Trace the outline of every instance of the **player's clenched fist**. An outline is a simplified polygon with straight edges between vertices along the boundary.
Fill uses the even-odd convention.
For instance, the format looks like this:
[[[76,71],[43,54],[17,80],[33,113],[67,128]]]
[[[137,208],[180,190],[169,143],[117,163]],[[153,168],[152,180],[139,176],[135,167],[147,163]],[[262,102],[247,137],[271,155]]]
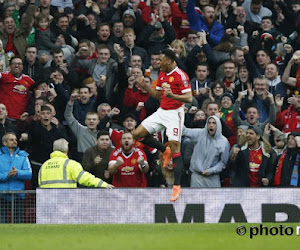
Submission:
[[[124,162],[123,158],[119,156],[117,159],[117,162],[116,162],[118,166],[120,166],[124,164]]]
[[[164,92],[165,97],[170,98],[174,97],[173,96],[173,94],[171,90],[171,89],[166,89]]]

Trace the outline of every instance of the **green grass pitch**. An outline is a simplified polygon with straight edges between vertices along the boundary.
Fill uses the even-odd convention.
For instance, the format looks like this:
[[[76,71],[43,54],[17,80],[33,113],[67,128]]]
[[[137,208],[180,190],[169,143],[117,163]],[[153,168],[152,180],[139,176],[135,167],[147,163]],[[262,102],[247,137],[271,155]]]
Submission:
[[[247,230],[246,236],[237,236],[236,229],[240,224],[157,224],[135,225],[56,225],[46,225],[22,224],[18,225],[4,224],[0,224],[0,249],[3,250],[9,249],[16,250],[26,249],[24,250],[61,250],[89,249],[110,250],[140,250],[144,249],[155,250],[177,250],[208,249],[217,250],[226,249],[230,250],[263,249],[299,249],[300,241],[300,236],[296,236],[296,232],[291,236],[257,236],[250,240],[249,233],[250,226],[259,226],[259,224],[244,224]],[[279,224],[264,224],[264,226],[279,226]],[[296,224],[283,225],[296,228]]]

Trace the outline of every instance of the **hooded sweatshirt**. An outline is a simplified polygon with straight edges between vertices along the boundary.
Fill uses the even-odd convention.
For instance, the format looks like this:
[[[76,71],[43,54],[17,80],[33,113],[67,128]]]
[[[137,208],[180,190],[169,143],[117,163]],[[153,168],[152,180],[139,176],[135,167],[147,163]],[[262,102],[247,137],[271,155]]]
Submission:
[[[190,171],[199,175],[197,178],[197,183],[195,186],[191,180],[191,186],[206,187],[220,187],[220,179],[218,174],[224,169],[228,160],[229,156],[229,150],[230,146],[228,140],[222,134],[222,128],[221,123],[218,117],[214,116],[209,116],[204,129],[189,129],[184,126],[183,132],[183,136],[189,137],[195,145],[193,153],[191,159],[190,167]],[[210,136],[208,130],[208,121],[212,118],[216,121],[217,127],[216,131],[214,136]],[[206,169],[210,174],[207,176],[203,176],[202,174]]]

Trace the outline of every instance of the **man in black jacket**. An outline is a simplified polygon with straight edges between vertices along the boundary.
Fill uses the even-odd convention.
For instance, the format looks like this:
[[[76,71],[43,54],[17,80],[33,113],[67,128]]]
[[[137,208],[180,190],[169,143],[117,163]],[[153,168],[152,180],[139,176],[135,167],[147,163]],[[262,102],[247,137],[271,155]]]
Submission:
[[[0,104],[0,137],[1,139],[4,135],[5,134],[9,132],[13,132],[13,133],[17,134],[17,128],[16,124],[12,122],[7,119],[7,110],[5,105],[1,103]],[[3,147],[2,140],[0,141],[1,147]]]
[[[32,186],[32,189],[36,189],[38,186],[38,173],[40,168],[45,161],[49,159],[49,155],[53,150],[53,142],[58,139],[63,138],[67,139],[66,131],[62,125],[52,123],[53,114],[51,108],[48,106],[42,106],[39,114],[34,115],[36,118],[32,122],[29,129],[27,138],[31,146],[32,146],[31,151],[30,158],[32,169],[32,178],[31,182]]]
[[[25,53],[25,57],[23,61],[23,73],[29,76],[35,81],[40,80],[41,77],[43,77],[43,68],[42,66],[39,62],[37,58],[38,52],[36,45],[28,45],[26,48]]]

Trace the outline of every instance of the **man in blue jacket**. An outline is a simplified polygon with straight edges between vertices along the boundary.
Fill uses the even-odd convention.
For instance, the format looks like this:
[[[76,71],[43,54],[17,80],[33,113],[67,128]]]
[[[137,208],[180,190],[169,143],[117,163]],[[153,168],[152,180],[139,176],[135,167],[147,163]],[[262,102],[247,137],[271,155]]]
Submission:
[[[203,8],[203,15],[198,14],[195,9],[195,0],[188,0],[188,3],[186,8],[187,14],[188,19],[190,23],[190,28],[191,30],[195,30],[201,32],[201,31],[205,31],[207,35],[207,40],[209,44],[213,47],[220,43],[221,40],[224,34],[224,26],[216,21],[215,20],[215,10],[213,5],[208,5]]]
[[[29,161],[28,157],[28,153],[19,149],[16,135],[11,132],[7,132],[2,138],[2,144],[5,146],[0,149],[0,191],[24,190],[25,186],[25,181],[31,179],[32,175],[31,167]],[[12,218],[15,223],[24,223],[24,204],[25,194],[19,194],[15,194],[14,199],[14,205],[15,209],[12,212],[13,217]],[[12,194],[0,194],[0,223],[7,223],[8,213],[11,209]]]

